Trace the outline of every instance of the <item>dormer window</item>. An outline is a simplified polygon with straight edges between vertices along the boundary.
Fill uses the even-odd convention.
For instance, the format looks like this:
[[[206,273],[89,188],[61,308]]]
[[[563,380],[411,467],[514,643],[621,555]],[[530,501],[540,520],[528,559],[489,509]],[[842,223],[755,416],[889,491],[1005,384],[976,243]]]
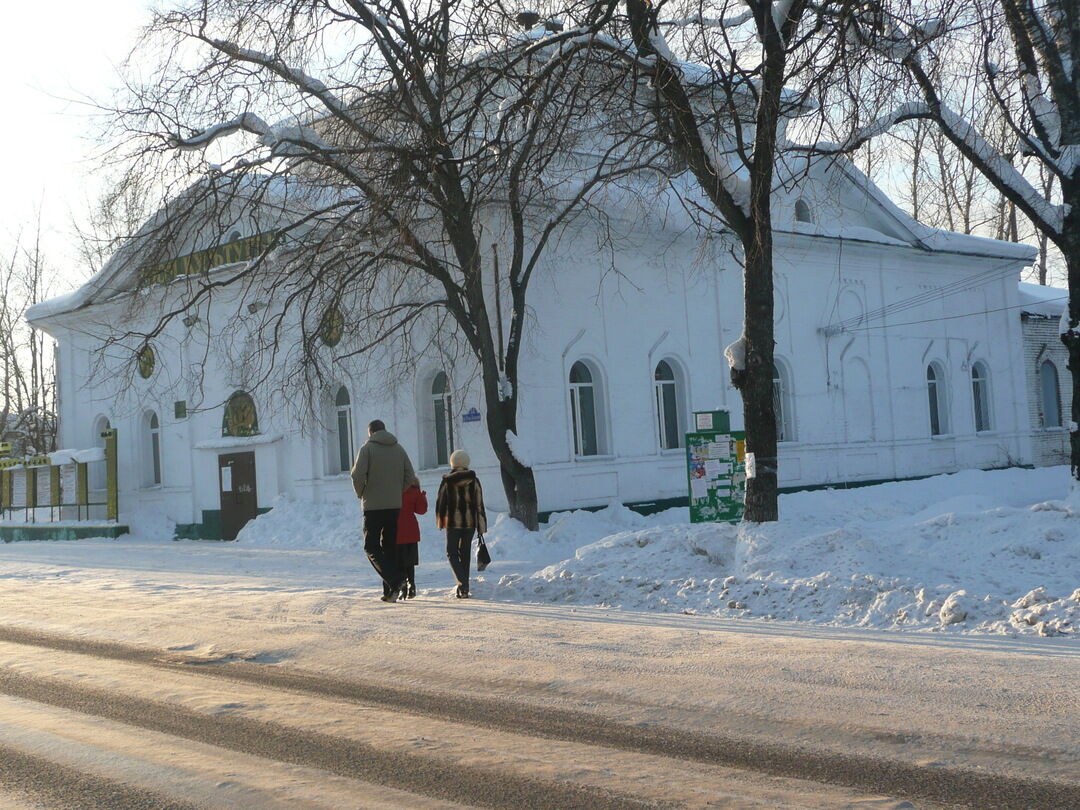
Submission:
[[[813,219],[810,207],[801,197],[795,201],[795,218],[797,222],[813,223]]]

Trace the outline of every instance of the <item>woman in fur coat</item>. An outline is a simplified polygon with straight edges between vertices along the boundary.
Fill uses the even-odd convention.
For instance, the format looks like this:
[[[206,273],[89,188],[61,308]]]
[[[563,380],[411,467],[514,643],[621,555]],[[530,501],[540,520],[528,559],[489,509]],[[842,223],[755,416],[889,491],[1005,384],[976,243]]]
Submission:
[[[456,598],[468,598],[472,538],[478,531],[482,536],[487,530],[487,520],[483,500],[482,488],[476,473],[469,468],[470,458],[464,450],[455,450],[450,457],[451,472],[444,475],[438,492],[435,511],[437,526],[446,530],[447,542],[447,556],[457,582]]]

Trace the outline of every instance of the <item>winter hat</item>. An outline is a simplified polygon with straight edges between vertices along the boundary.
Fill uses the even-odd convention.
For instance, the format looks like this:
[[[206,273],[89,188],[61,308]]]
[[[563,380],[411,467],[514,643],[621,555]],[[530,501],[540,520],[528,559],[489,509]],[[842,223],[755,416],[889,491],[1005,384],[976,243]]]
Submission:
[[[463,450],[454,450],[450,456],[449,461],[451,468],[468,468],[470,463],[470,458],[467,452]]]

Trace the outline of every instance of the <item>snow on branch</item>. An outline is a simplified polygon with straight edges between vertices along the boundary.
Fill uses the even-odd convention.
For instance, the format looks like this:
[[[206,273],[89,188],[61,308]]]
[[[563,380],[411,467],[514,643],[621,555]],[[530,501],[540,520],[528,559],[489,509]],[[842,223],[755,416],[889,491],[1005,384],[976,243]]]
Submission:
[[[783,32],[785,24],[790,13],[793,4],[793,0],[775,0],[771,9],[773,24],[778,32]]]
[[[201,149],[207,146],[219,137],[224,137],[239,131],[245,131],[258,135],[260,139],[269,135],[272,131],[271,127],[258,115],[251,113],[244,113],[230,121],[218,124],[203,130],[189,138],[174,137],[171,141],[171,145],[182,151],[193,151]]]
[[[746,366],[746,339],[744,334],[735,341],[727,346],[724,350],[724,355],[728,362],[729,368],[733,371],[743,371]]]
[[[648,34],[648,40],[655,53],[678,69],[678,61],[675,57],[668,44],[666,38],[659,29],[650,27]]]
[[[706,17],[700,14],[675,20],[658,21],[658,25],[672,27],[688,27],[692,26],[708,28],[735,28],[741,26],[753,18],[753,12],[748,10],[740,14],[727,18],[716,18]]]
[[[275,155],[302,154],[312,151],[326,150],[330,148],[311,128],[285,124],[270,126],[259,116],[253,113],[244,113],[230,121],[218,124],[203,130],[188,138],[174,137],[170,142],[173,147],[183,151],[193,151],[203,149],[219,138],[243,131],[257,135],[261,144],[268,147]]]
[[[205,39],[207,43],[232,58],[262,66],[283,78],[305,93],[316,97],[332,111],[338,114],[346,114],[346,107],[329,89],[323,82],[299,69],[286,64],[274,55],[241,47],[227,40]]]
[[[944,105],[938,105],[936,111],[925,102],[907,102],[852,134],[847,140],[840,144],[823,142],[813,145],[809,150],[823,154],[850,153],[866,142],[887,132],[901,122],[917,118],[934,120],[953,142],[963,146],[978,163],[1003,186],[1007,187],[1015,196],[1023,201],[1033,215],[1055,233],[1060,233],[1063,226],[1064,212],[1061,206],[1048,202],[1020,171],[982,136],[977,129],[964,118]]]

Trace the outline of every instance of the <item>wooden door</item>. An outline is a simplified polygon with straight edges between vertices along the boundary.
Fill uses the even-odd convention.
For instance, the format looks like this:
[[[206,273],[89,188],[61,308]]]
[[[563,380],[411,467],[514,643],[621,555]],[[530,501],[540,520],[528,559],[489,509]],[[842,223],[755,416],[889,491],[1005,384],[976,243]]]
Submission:
[[[219,456],[219,483],[223,540],[234,540],[243,526],[257,515],[257,498],[255,456],[254,452],[224,454]]]

